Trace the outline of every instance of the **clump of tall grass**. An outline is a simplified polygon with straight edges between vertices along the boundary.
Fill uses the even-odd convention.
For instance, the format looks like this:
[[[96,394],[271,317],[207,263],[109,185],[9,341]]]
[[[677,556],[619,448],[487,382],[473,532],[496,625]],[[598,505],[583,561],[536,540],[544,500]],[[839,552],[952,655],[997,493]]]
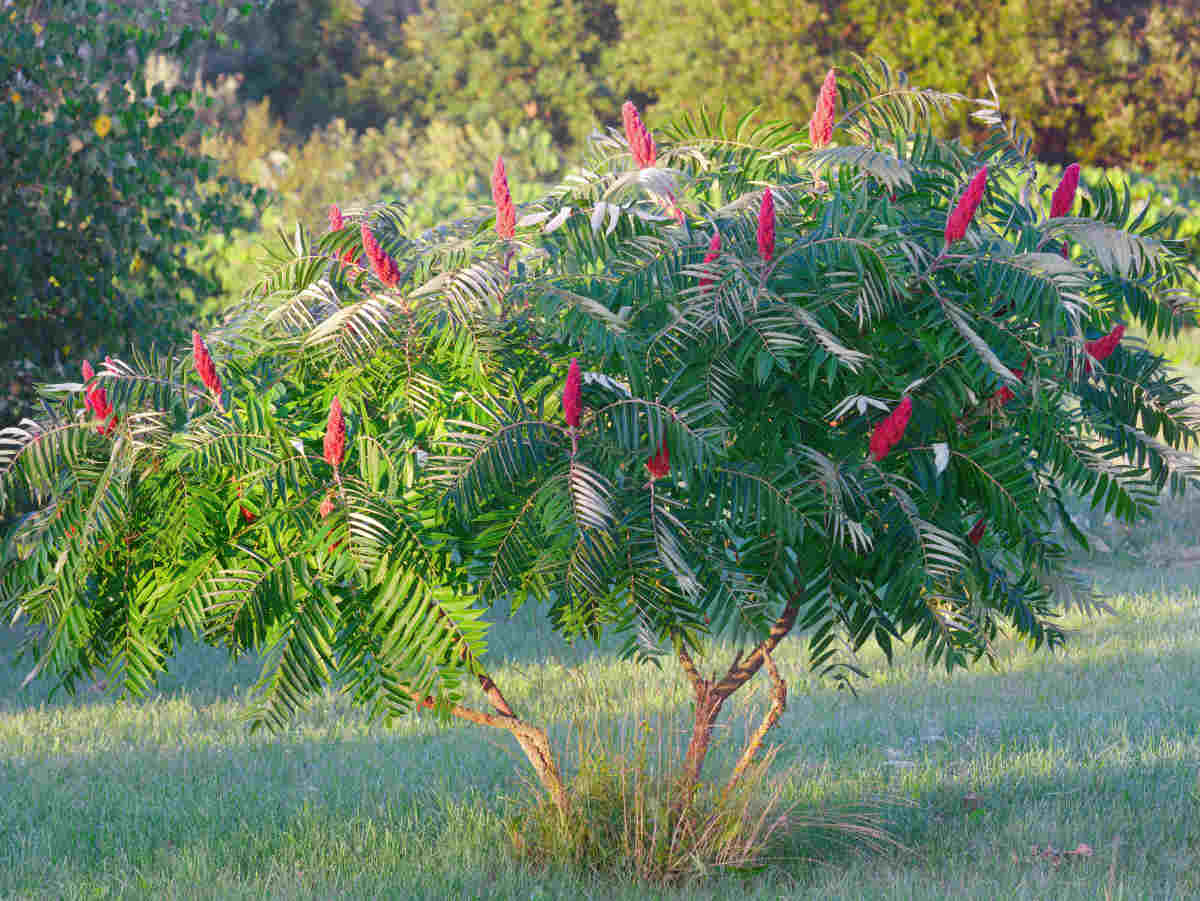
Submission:
[[[767,750],[730,784],[701,782],[686,805],[681,800],[684,724],[665,714],[656,720],[618,721],[604,737],[594,723],[590,730],[575,729],[575,774],[569,785],[570,812],[565,819],[550,801],[532,794],[506,822],[511,848],[518,859],[533,866],[573,868],[643,884],[676,884],[725,872],[756,872],[781,859],[783,848],[829,848],[848,844],[871,850],[897,845],[874,810],[822,814],[787,797],[792,779],[776,767],[778,748]]]

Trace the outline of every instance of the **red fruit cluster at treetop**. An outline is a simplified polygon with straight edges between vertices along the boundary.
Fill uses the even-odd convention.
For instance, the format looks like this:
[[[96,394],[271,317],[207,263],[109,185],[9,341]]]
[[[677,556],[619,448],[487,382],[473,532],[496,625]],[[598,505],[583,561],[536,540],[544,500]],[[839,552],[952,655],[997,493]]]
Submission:
[[[660,478],[664,478],[670,473],[670,459],[669,448],[665,438],[664,438],[657,453],[648,459],[645,465],[652,481]]]
[[[969,541],[974,545],[978,546],[985,533],[987,524],[986,519],[981,517],[975,524],[968,534]]]
[[[1006,384],[995,392],[994,397],[998,399],[1001,404],[1004,404],[1016,397],[1014,393]],[[1023,380],[1023,367],[1018,367],[1013,369],[1014,374],[1018,375],[1018,379]]]
[[[107,435],[115,431],[118,421],[116,417],[112,416],[113,408],[107,397],[106,389],[94,384],[91,388],[85,388],[85,405],[95,418],[107,421],[97,426],[97,431],[102,435]],[[84,361],[81,368],[86,383],[91,381],[95,374],[93,369],[88,361]]]
[[[770,262],[773,256],[775,248],[775,206],[771,190],[767,188],[764,192],[759,212],[757,230],[757,238],[759,253],[764,263]]]
[[[495,229],[499,237],[506,240],[514,238],[515,232],[515,209],[511,196],[507,180],[506,172],[502,157],[498,156],[496,160],[491,180],[492,194],[496,209]]]
[[[563,392],[562,402],[564,417],[568,425],[575,428],[579,427],[582,407],[581,394],[581,372],[577,359],[573,358],[570,364]]]
[[[947,218],[944,234],[946,247],[964,237],[967,229],[982,199],[986,185],[988,167],[983,167],[973,177]]]
[[[1052,194],[1050,217],[1055,218],[1067,215],[1072,209],[1080,175],[1080,167],[1078,163],[1073,163],[1066,168],[1058,186]]]
[[[336,231],[341,230],[344,226],[344,218],[340,208],[336,205],[330,205],[328,212],[329,231]]]
[[[837,97],[835,71],[831,68],[827,74],[821,87],[816,105],[809,124],[810,136],[810,142],[815,150],[826,146],[831,142],[834,121],[836,97]]]
[[[214,362],[205,342],[197,331],[193,331],[193,348],[194,366],[204,385],[211,393],[219,399],[222,391],[222,385],[216,370]]]
[[[626,101],[622,107],[622,115],[627,139],[634,159],[639,168],[646,168],[655,166],[656,160],[656,148],[652,137],[640,118],[636,106],[630,101]]]
[[[361,226],[361,234],[364,251],[370,263],[375,274],[386,287],[394,287],[398,284],[400,275],[397,265],[392,257],[383,250],[368,225],[364,222]]]
[[[344,458],[346,431],[345,421],[342,408],[338,398],[334,397],[330,405],[326,429],[323,442],[323,456],[326,462],[335,467],[339,467]]]
[[[890,451],[902,438],[911,416],[912,408],[911,398],[905,397],[887,417],[877,424],[870,438],[870,451],[874,461],[880,461],[886,457]]]
[[[713,262],[719,257],[721,245],[721,234],[717,230],[710,240],[708,250],[703,261],[706,264]],[[703,288],[712,284],[712,279],[706,277],[700,279],[700,286]]]
[[[1085,348],[1090,356],[1099,361],[1103,361],[1111,355],[1119,343],[1124,333],[1126,327],[1122,324],[1118,324],[1109,333],[1102,337],[1085,343]],[[1086,371],[1090,373],[1092,369],[1090,359],[1085,364]]]

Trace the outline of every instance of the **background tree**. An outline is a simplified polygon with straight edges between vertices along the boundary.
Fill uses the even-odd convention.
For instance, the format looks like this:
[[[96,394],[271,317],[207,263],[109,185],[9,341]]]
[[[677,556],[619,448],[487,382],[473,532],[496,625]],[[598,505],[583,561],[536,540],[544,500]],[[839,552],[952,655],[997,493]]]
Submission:
[[[196,300],[215,290],[215,282],[186,258],[186,252],[202,235],[250,225],[247,202],[262,200],[250,187],[216,174],[214,161],[180,146],[194,119],[188,90],[147,86],[143,68],[151,52],[169,45],[178,54],[211,31],[171,27],[163,10],[93,2],[10,5],[0,37],[0,86],[0,272],[5,310],[0,326],[0,363],[10,387],[0,415],[7,420],[30,404],[29,381],[45,377],[50,368],[99,352],[117,352],[133,341],[177,341]]]
[[[49,415],[3,433],[0,478],[3,502],[37,507],[5,533],[3,613],[45,625],[32,640],[36,673],[52,669],[67,685],[98,668],[132,694],[147,690],[187,632],[236,652],[264,651],[257,721],[279,729],[307,696],[333,681],[385,719],[424,709],[511,731],[562,814],[572,816],[570,794],[543,729],[522,720],[488,672],[488,610],[535,602],[563,635],[582,638],[615,629],[636,659],[676,654],[695,692],[694,729],[681,770],[675,816],[687,816],[723,702],[763,669],[772,680],[772,704],[728,780],[736,781],[787,703],[770,654],[793,631],[807,639],[814,668],[846,678],[853,661],[839,650],[907,642],[950,668],[984,657],[1001,628],[1049,648],[1065,640],[1055,616],[1067,605],[1097,602],[1065,569],[1064,534],[1086,543],[1063,508],[1064,495],[1078,494],[1131,523],[1150,514],[1158,492],[1195,483],[1197,425],[1187,389],[1156,356],[1122,337],[1121,310],[1158,334],[1173,334],[1195,306],[1179,289],[1183,257],[1112,186],[1062,183],[1050,197],[1036,189],[1029,145],[986,103],[987,141],[974,150],[936,136],[932,125],[955,96],[903,85],[884,67],[829,77],[810,128],[684,118],[660,144],[628,104],[624,133],[598,137],[583,168],[545,200],[516,211],[499,161],[492,172],[495,209],[438,229],[409,234],[398,209],[330,210],[329,231],[317,240],[300,227],[240,311],[180,354],[106,362],[93,382],[52,387]],[[732,639],[742,650],[714,670],[705,658],[708,634]]]

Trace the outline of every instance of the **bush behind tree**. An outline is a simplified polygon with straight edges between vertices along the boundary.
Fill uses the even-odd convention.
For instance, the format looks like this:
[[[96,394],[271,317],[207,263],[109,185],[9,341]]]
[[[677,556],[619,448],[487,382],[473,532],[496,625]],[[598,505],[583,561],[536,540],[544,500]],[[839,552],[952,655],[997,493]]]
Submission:
[[[25,369],[44,379],[49,370],[98,351],[117,352],[133,341],[177,341],[193,307],[181,299],[181,290],[200,298],[216,289],[215,282],[187,262],[187,249],[209,231],[225,233],[253,222],[242,205],[263,199],[247,185],[217,174],[214,160],[182,146],[193,121],[190,92],[146,83],[144,67],[151,54],[169,44],[178,53],[205,34],[190,27],[174,29],[160,11],[94,2],[66,2],[33,8],[23,5],[5,10],[0,49],[6,64],[0,72],[0,275],[6,311],[0,326],[0,362],[7,378]],[[18,383],[11,388],[0,415],[7,419],[28,407],[31,395]]]
[[[1092,591],[1069,573],[1059,530],[1086,545],[1063,505],[1074,494],[1130,523],[1151,515],[1158,492],[1196,486],[1198,422],[1186,388],[1153,353],[1121,337],[1124,312],[1158,336],[1175,334],[1196,305],[1182,290],[1182,246],[1133,210],[1128,195],[1100,182],[1051,198],[1037,188],[1030,145],[987,103],[988,139],[975,149],[935,135],[936,111],[958,98],[904,85],[880,67],[840,74],[832,147],[782,123],[682,118],[659,145],[627,106],[625,135],[598,136],[584,165],[545,199],[516,211],[498,163],[492,178],[497,211],[415,235],[386,203],[334,220],[319,238],[299,226],[239,311],[183,352],[107,362],[92,384],[48,387],[49,416],[2,433],[0,500],[36,508],[5,532],[3,614],[43,624],[33,673],[52,672],[67,685],[100,667],[128,693],[148,690],[187,631],[233,652],[264,651],[256,722],[281,729],[306,697],[334,682],[383,719],[426,711],[510,731],[567,825],[573,804],[544,729],[521,718],[489,673],[487,611],[535,603],[559,632],[580,639],[615,630],[632,658],[677,657],[694,695],[694,724],[668,815],[678,824],[692,814],[713,729],[727,699],[762,671],[771,681],[771,704],[724,784],[734,790],[786,706],[787,688],[770,655],[793,632],[806,639],[814,669],[848,679],[853,665],[838,649],[908,642],[948,669],[985,657],[1002,628],[1050,649],[1067,639],[1056,617],[1066,606],[1096,607]],[[741,647],[732,662],[708,660],[706,636],[721,632]]]

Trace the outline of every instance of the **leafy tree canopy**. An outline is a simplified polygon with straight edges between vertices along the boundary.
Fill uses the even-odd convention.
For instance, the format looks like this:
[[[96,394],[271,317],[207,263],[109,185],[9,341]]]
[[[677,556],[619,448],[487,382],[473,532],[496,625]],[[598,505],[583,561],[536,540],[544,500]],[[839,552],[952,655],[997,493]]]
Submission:
[[[1062,504],[1073,493],[1131,523],[1150,514],[1158,492],[1195,483],[1197,422],[1186,385],[1122,332],[1124,315],[1165,336],[1196,310],[1181,288],[1182,252],[1105,182],[1038,190],[1029,146],[992,105],[975,105],[989,137],[974,149],[936,136],[938,112],[963,98],[907,85],[882,64],[829,77],[811,128],[698,116],[653,136],[628,104],[624,132],[597,136],[583,165],[547,198],[515,209],[499,163],[493,175],[495,210],[419,233],[392,204],[331,211],[329,231],[316,237],[299,226],[235,314],[182,351],[107,361],[91,382],[45,387],[48,415],[2,433],[0,501],[36,508],[5,529],[2,613],[37,622],[35,671],[52,670],[67,684],[99,667],[132,694],[148,690],[186,633],[237,652],[265,652],[256,720],[279,729],[309,694],[334,681],[384,718],[424,708],[512,730],[560,806],[566,799],[543,732],[521,722],[488,674],[488,612],[534,602],[567,637],[617,630],[630,657],[678,656],[696,692],[696,729],[684,768],[694,784],[723,700],[766,665],[775,646],[795,630],[807,641],[815,668],[846,676],[844,648],[907,642],[949,668],[983,657],[1001,628],[1051,648],[1065,640],[1057,618],[1064,606],[1099,603],[1066,569],[1064,535],[1083,542]],[[744,649],[721,676],[704,676],[705,635],[727,635]],[[466,705],[468,680],[481,687],[492,712]]]

